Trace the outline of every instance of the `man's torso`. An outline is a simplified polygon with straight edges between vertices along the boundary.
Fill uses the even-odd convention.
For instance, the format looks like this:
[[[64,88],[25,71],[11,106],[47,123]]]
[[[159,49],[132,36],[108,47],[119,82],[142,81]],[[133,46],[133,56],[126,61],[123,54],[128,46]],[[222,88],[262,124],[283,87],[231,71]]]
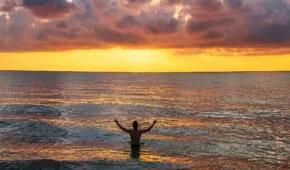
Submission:
[[[137,130],[131,130],[133,131],[129,131],[131,132],[129,133],[131,138],[131,145],[134,146],[140,146],[141,134],[141,132]]]

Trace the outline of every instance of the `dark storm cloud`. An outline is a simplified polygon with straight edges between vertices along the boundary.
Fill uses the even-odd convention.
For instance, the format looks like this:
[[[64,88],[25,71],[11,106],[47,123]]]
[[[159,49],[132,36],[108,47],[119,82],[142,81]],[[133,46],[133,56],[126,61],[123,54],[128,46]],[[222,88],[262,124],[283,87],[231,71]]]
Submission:
[[[215,0],[196,0],[192,2],[196,4],[194,5],[196,5],[205,10],[213,11],[217,11],[221,9],[222,8],[222,4],[221,1]]]
[[[258,15],[257,18],[252,18],[255,22],[255,24],[252,24],[248,25],[249,32],[247,35],[246,41],[253,44],[265,45],[266,44],[286,46],[290,43],[290,7],[289,5],[290,1],[284,0],[268,0],[263,4],[264,6],[264,15],[262,14]]]
[[[145,31],[146,34],[152,34],[156,35],[169,34],[175,33],[179,31],[180,31],[179,27],[181,24],[181,22],[172,16],[175,15],[171,12],[159,11],[161,12],[153,13],[147,12],[137,18],[139,23],[141,23],[138,25],[141,25],[141,29]]]
[[[42,18],[56,18],[61,17],[69,13],[74,9],[76,8],[75,4],[73,3],[71,3],[65,0],[23,0],[22,5],[24,7],[28,9],[35,15]]]
[[[177,31],[178,30],[179,22],[179,21],[174,18],[169,19],[171,20],[160,20],[155,23],[154,22],[149,25],[149,24],[146,26],[148,31],[151,33],[156,34],[160,34],[173,33]]]
[[[243,49],[249,47],[254,48],[265,49],[269,48],[276,49],[282,48],[284,49],[290,45],[290,0],[284,0],[170,0],[71,0],[24,0],[20,1],[8,0],[0,0],[0,51],[26,51],[49,50],[61,50],[89,48],[124,47],[165,48],[199,48],[203,49],[212,48],[223,48],[228,49],[232,48]]]
[[[96,28],[94,31],[95,36],[99,41],[103,41],[107,43],[116,44],[139,44],[145,41],[146,40],[142,37],[138,35],[131,33],[123,33],[113,29],[109,28]]]
[[[115,24],[117,28],[124,29],[130,28],[137,27],[140,25],[139,21],[134,17],[136,16],[130,15],[127,15],[123,16],[120,20],[116,21],[116,23]]]
[[[236,21],[232,18],[218,18],[220,19],[212,20],[202,20],[198,21],[190,20],[189,21],[187,25],[187,27],[188,31],[193,33],[196,32],[201,32],[207,29],[209,29],[213,27],[216,27],[223,26],[232,24]]]
[[[287,21],[287,23],[275,23],[269,24],[267,23],[258,29],[250,33],[248,38],[247,40],[254,43],[265,44],[277,44],[277,43],[281,44],[286,43],[290,43],[290,21]]]
[[[129,4],[146,4],[151,2],[151,0],[124,0]]]
[[[141,14],[136,16],[132,15],[125,15],[116,21],[115,24],[117,28],[122,29],[138,28],[138,29],[146,31],[146,33],[151,34],[157,35],[174,33],[179,31],[180,21],[173,17],[174,14],[171,12],[160,11],[156,13],[147,12],[143,11]]]
[[[244,0],[224,0],[224,3],[229,7],[234,10],[249,11],[250,9],[250,7],[249,6],[244,4],[243,1]]]
[[[60,29],[65,29],[69,28],[69,26],[66,21],[60,21],[56,23],[56,27]]]
[[[213,40],[221,38],[225,35],[224,34],[218,31],[209,31],[205,33],[202,37],[204,39],[209,40]]]

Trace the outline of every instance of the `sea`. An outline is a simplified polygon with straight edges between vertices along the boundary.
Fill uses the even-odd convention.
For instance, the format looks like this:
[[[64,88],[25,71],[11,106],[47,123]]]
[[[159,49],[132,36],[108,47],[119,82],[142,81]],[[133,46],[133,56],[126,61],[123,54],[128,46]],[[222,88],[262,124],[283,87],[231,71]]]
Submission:
[[[227,73],[91,73],[69,72],[37,72],[3,71],[0,74],[0,170],[23,169],[27,170],[40,169],[73,169],[81,170],[134,169],[138,170],[145,169],[226,169],[290,169],[290,72],[249,72]],[[114,122],[114,118],[118,119],[121,124],[128,128],[132,128],[132,121],[137,120],[141,129],[146,128],[157,118],[157,123],[153,129],[142,136],[142,146],[138,148],[131,148],[129,135],[119,129]]]

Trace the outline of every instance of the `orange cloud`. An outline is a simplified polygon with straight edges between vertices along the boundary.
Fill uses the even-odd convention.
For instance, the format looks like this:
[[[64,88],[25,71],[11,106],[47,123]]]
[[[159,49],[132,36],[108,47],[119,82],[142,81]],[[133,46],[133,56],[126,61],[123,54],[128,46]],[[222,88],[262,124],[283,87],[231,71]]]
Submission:
[[[283,49],[284,55],[290,51],[286,47],[290,45],[290,10],[289,1],[281,0],[161,0],[112,0],[108,1],[102,0],[24,0],[19,4],[12,0],[4,1],[0,0],[0,51],[46,51],[82,49],[96,49],[117,47],[128,48],[181,48],[204,49],[221,48],[230,51],[233,49],[240,49],[241,52],[246,48],[254,48],[256,53],[248,53],[253,55],[258,54],[275,53],[280,54],[279,49]]]

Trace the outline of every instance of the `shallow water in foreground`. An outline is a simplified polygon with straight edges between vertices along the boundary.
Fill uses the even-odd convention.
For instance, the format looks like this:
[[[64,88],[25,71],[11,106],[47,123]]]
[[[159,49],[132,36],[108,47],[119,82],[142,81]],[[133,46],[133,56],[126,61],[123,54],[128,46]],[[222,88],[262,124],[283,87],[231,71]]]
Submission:
[[[170,73],[166,74],[120,73],[60,73],[30,72],[0,72],[0,169],[38,169],[44,167],[55,169],[289,169],[290,143],[290,72],[264,73]],[[142,127],[147,127],[155,119],[159,119],[156,127],[149,133],[144,135],[142,139],[144,143],[140,151],[131,149],[128,143],[130,137],[118,129],[112,120],[116,117],[128,128],[133,120],[138,120]]]

